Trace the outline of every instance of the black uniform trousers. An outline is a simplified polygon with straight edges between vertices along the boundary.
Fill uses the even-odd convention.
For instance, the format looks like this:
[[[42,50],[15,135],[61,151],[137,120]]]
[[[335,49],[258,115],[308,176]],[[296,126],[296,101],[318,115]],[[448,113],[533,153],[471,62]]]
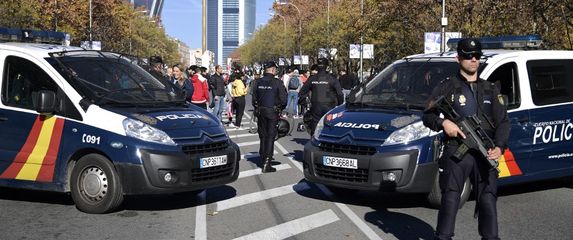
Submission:
[[[272,108],[259,106],[258,125],[258,133],[261,143],[259,153],[262,160],[266,158],[272,158],[274,150],[274,142],[277,135],[277,128],[276,126],[279,119],[279,114]]]
[[[478,153],[472,150],[468,151],[461,160],[451,157],[459,146],[456,144],[447,144],[444,149],[444,155],[439,161],[440,172],[439,181],[442,196],[440,209],[438,215],[438,221],[436,229],[436,239],[450,239],[454,236],[455,222],[456,217],[459,207],[461,194],[464,186],[465,180],[469,177],[473,187],[474,192],[476,192],[479,234],[485,239],[498,239],[497,208],[496,210],[497,194],[497,179],[498,175],[497,171],[489,166],[485,159]]]
[[[325,103],[318,102],[314,103],[311,103],[311,106],[310,111],[312,116],[312,120],[310,128],[311,130],[311,135],[313,135],[319,120],[325,114],[330,110],[337,106],[336,105],[335,103]]]

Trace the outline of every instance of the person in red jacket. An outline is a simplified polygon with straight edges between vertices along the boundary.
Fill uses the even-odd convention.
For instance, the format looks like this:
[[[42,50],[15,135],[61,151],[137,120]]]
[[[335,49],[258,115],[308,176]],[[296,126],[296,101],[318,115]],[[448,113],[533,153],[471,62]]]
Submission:
[[[209,101],[209,95],[208,82],[206,78],[202,76],[200,71],[198,70],[200,69],[195,69],[195,73],[192,78],[192,83],[195,90],[193,94],[191,102],[196,105],[204,109],[207,109],[207,104]]]

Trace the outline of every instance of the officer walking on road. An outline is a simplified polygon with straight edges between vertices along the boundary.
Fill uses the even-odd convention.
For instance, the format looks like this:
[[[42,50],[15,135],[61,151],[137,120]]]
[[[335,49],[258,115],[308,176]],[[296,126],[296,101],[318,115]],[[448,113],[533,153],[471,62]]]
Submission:
[[[271,164],[273,157],[275,136],[277,136],[277,124],[279,119],[279,115],[286,106],[287,104],[287,92],[283,82],[275,78],[275,75],[278,67],[275,62],[269,62],[264,65],[265,72],[262,78],[259,79],[254,82],[253,90],[252,103],[254,107],[254,113],[257,114],[258,120],[258,132],[261,143],[259,153],[263,163],[262,172],[275,172],[276,170]]]
[[[498,239],[497,203],[497,169],[493,168],[479,152],[471,149],[461,157],[454,157],[456,151],[460,145],[460,140],[467,138],[459,127],[452,119],[439,118],[440,110],[433,108],[427,108],[424,113],[423,118],[424,125],[435,131],[443,130],[445,134],[445,147],[442,156],[439,160],[439,181],[442,197],[435,237],[437,239],[450,239],[454,236],[455,220],[459,206],[460,198],[465,181],[469,177],[476,195],[476,204],[475,215],[479,218],[478,222],[479,233],[483,239]],[[458,42],[457,52],[460,69],[459,73],[444,80],[434,89],[429,99],[429,103],[442,96],[451,104],[456,112],[465,117],[474,115],[480,118],[482,127],[494,141],[495,147],[488,150],[488,159],[497,161],[502,155],[509,137],[510,127],[504,98],[497,86],[478,77],[478,70],[482,53],[481,44],[477,39],[467,38]]]
[[[313,135],[317,124],[321,117],[327,112],[336,106],[343,103],[344,99],[340,83],[337,79],[326,71],[328,66],[328,60],[325,58],[319,58],[318,60],[317,67],[318,73],[309,77],[299,92],[299,98],[303,98],[311,91],[311,106],[310,110],[312,117],[310,129],[311,136]]]

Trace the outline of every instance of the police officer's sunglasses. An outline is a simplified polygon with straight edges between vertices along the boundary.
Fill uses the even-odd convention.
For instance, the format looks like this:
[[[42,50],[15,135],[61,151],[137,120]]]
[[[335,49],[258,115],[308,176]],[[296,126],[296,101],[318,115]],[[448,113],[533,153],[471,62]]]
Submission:
[[[475,57],[477,61],[478,60],[481,58],[482,54],[483,53],[477,52],[459,52],[458,54],[462,59],[466,60],[470,60]]]

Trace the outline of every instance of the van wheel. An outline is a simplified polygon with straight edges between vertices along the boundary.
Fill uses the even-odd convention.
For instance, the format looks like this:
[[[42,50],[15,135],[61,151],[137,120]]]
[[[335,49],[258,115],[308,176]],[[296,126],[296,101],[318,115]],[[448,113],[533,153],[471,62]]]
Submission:
[[[441,190],[439,184],[439,174],[436,174],[435,180],[432,189],[428,195],[427,196],[427,200],[431,208],[438,209],[440,208],[441,204]],[[471,193],[471,184],[469,179],[466,179],[460,198],[459,208],[461,209],[463,206],[467,201],[468,200]]]
[[[98,214],[110,212],[117,208],[123,202],[123,193],[118,174],[117,174],[113,165],[108,159],[101,155],[97,154],[88,154],[78,160],[72,171],[70,182],[71,182],[71,195],[78,209],[84,212]]]

